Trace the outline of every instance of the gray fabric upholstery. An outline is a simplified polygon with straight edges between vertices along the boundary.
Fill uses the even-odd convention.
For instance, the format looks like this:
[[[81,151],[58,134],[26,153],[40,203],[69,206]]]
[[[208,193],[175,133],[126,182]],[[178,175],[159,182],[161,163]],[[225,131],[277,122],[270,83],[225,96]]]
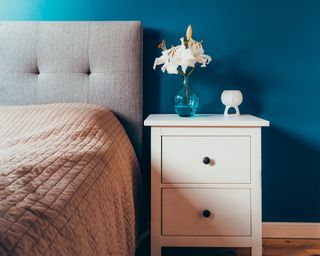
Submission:
[[[141,152],[142,128],[142,26],[140,22],[0,22],[0,105],[22,105],[67,102],[80,102],[104,105],[115,113],[126,129],[139,156]]]

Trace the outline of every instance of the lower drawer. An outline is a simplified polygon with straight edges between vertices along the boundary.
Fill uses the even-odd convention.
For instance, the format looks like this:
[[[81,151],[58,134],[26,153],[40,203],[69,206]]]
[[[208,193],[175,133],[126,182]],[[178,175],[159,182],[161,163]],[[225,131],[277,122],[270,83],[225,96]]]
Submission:
[[[229,189],[185,188],[167,188],[162,190],[162,235],[183,236],[197,236],[201,235],[206,236],[251,236],[251,210],[250,189]]]

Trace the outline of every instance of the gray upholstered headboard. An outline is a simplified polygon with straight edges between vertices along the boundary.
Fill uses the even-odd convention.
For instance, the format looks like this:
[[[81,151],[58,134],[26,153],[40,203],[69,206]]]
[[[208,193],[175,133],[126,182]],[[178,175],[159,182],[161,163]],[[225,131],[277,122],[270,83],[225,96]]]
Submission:
[[[142,26],[140,22],[0,22],[0,105],[22,105],[61,102],[80,102],[104,105],[115,113],[126,129],[139,156],[141,152],[142,128]]]

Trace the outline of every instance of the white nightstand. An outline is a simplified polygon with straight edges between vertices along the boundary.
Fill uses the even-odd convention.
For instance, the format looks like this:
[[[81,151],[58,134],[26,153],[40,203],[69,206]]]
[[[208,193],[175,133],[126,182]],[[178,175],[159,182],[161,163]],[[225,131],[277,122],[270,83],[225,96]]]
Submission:
[[[225,117],[221,115],[198,115],[192,118],[182,118],[175,115],[159,114],[150,116],[144,121],[145,126],[151,126],[151,256],[161,256],[161,247],[173,247],[177,246],[186,247],[252,247],[252,256],[262,256],[261,217],[261,126],[270,126],[268,121],[249,115],[244,115],[237,117]]]

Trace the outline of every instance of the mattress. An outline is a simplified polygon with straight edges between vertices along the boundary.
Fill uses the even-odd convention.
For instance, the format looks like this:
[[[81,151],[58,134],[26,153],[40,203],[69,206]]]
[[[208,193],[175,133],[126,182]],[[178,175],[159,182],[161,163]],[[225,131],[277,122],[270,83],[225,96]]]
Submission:
[[[85,104],[49,104],[45,105],[17,106],[0,106],[0,255],[129,255],[134,255],[138,230],[138,214],[140,178],[139,166],[132,146],[123,128],[112,112],[100,106]]]

